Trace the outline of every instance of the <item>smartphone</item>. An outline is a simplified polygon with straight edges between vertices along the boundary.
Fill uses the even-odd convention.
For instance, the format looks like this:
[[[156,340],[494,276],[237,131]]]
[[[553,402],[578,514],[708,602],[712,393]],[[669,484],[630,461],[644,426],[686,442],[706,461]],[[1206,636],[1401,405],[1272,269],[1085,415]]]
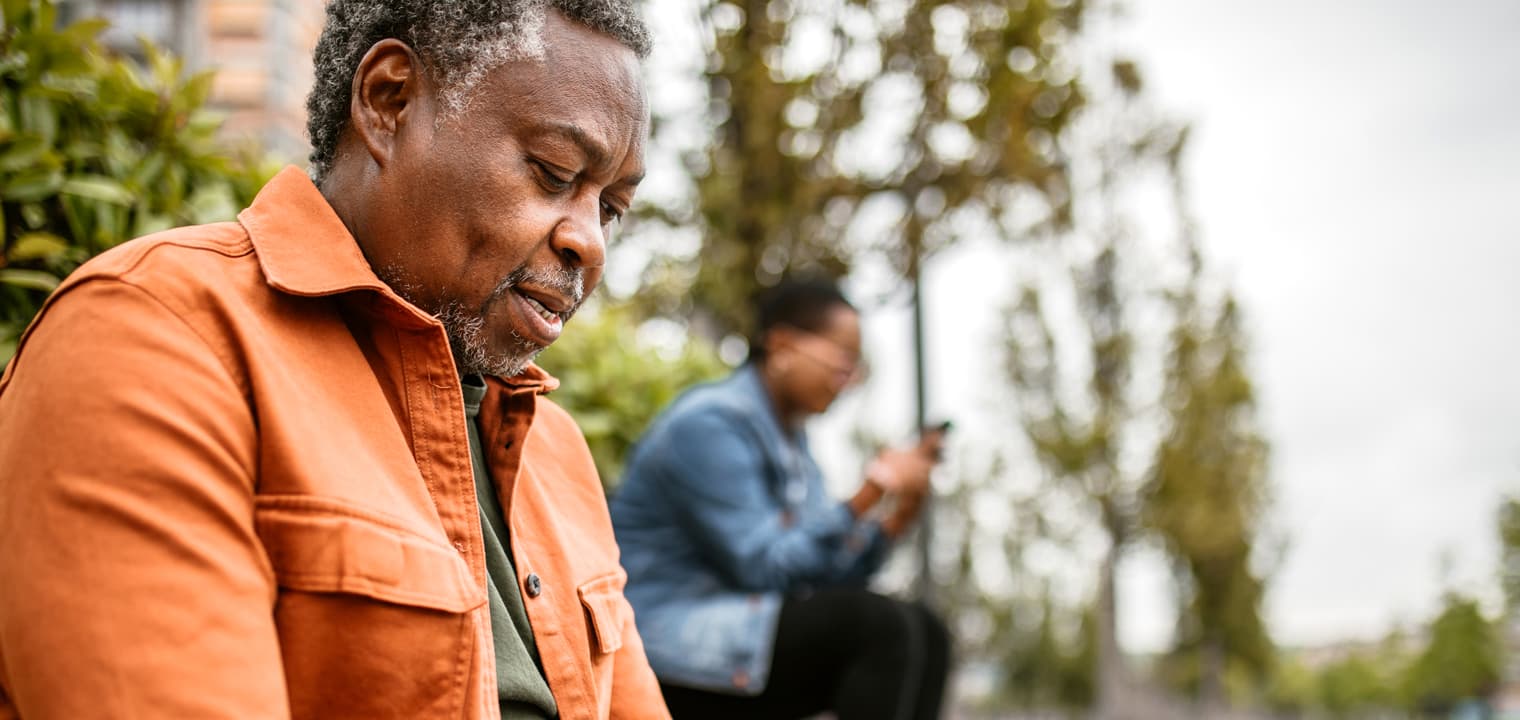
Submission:
[[[938,423],[926,426],[922,432],[922,436],[936,434],[940,437],[936,442],[937,446],[934,453],[934,458],[937,462],[941,456],[944,439],[952,427],[952,422],[949,420],[945,420]]]

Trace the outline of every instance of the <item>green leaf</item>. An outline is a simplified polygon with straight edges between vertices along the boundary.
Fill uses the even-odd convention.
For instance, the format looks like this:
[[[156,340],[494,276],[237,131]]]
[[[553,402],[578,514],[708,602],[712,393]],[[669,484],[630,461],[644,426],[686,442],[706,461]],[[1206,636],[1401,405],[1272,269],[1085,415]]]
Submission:
[[[40,136],[45,143],[51,145],[55,140],[59,126],[57,110],[52,99],[37,93],[23,93],[18,99],[18,106],[20,117],[20,129]]]
[[[98,36],[110,26],[110,21],[100,17],[92,17],[77,21],[61,32],[69,42],[82,49],[94,47]]]
[[[3,16],[6,29],[11,29],[16,28],[22,24],[30,4],[28,0],[4,0],[3,7]]]
[[[0,154],[0,172],[16,172],[34,166],[42,155],[50,148],[41,138],[33,135],[25,135],[20,137]]]
[[[27,227],[32,228],[39,228],[46,224],[47,220],[47,213],[44,207],[36,202],[26,202],[21,207],[21,212],[22,218]]]
[[[214,71],[207,70],[196,74],[189,78],[176,95],[175,101],[176,107],[186,112],[199,108],[204,105],[209,95],[215,75]]]
[[[6,268],[0,270],[0,283],[23,288],[51,292],[59,286],[60,279],[51,274],[43,271]]]
[[[66,194],[129,207],[134,201],[133,195],[117,181],[101,175],[74,175],[62,184],[61,191]]]
[[[155,150],[145,157],[131,175],[131,184],[139,189],[146,189],[152,187],[157,181],[164,168],[166,157],[163,151]]]
[[[141,154],[134,142],[120,126],[110,128],[106,133],[103,155],[106,173],[111,176],[119,177],[127,175],[132,167],[138,163]]]
[[[19,202],[38,201],[55,195],[64,183],[63,173],[59,170],[43,170],[23,173],[10,180],[0,192],[0,196],[6,200]]]
[[[220,182],[214,184],[202,185],[191,194],[186,203],[190,212],[191,223],[200,224],[232,220],[240,209],[228,183]]]
[[[28,66],[29,56],[26,52],[17,50],[6,53],[4,56],[0,56],[0,75],[8,75],[24,69]]]
[[[103,146],[98,142],[91,139],[80,138],[68,143],[63,151],[66,158],[76,164],[85,164],[100,157],[103,152]]]
[[[136,219],[132,231],[133,237],[141,237],[172,228],[176,225],[171,218],[161,214],[148,212],[140,204],[135,215]]]
[[[69,248],[67,241],[53,233],[37,231],[23,234],[13,243],[7,254],[8,260],[12,262],[22,262],[39,259],[48,259],[65,253]]]
[[[106,203],[95,203],[95,249],[100,250],[108,248],[126,240],[127,220],[128,208]]]

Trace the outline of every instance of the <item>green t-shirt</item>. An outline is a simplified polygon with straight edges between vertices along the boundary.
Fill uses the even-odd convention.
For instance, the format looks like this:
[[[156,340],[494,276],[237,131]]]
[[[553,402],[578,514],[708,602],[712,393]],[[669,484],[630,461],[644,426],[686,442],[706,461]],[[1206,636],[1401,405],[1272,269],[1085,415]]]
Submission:
[[[481,404],[487,389],[479,376],[464,376],[462,383],[475,485],[484,542],[490,612],[500,709],[504,720],[523,718],[557,718],[557,707],[544,677],[510,553],[510,535],[495,487],[486,465],[477,420]]]

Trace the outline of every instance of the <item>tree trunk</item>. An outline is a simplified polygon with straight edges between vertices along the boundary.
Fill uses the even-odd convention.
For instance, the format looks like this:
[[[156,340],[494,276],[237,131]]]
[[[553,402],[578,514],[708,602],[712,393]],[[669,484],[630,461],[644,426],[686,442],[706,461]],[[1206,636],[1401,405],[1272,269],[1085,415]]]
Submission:
[[[1217,636],[1204,641],[1200,649],[1200,679],[1198,701],[1205,717],[1218,717],[1225,708],[1227,703],[1224,685],[1224,675],[1226,658],[1223,644]]]
[[[1119,538],[1112,539],[1101,565],[1095,617],[1097,653],[1095,676],[1096,696],[1094,720],[1120,720],[1129,716],[1123,711],[1133,705],[1127,668],[1118,637],[1116,571],[1122,548]]]

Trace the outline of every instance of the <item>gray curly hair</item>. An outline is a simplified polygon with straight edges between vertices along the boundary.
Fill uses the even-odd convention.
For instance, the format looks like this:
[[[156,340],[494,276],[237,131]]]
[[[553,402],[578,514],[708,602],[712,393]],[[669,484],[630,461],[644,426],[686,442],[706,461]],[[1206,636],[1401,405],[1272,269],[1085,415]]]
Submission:
[[[391,37],[409,44],[427,64],[431,79],[439,85],[446,113],[460,113],[468,103],[470,91],[490,71],[509,60],[542,57],[541,33],[545,11],[552,8],[568,18],[617,39],[643,59],[650,53],[650,35],[632,0],[330,0],[326,10],[326,23],[314,51],[314,85],[307,102],[311,178],[319,183],[331,167],[341,133],[348,123],[352,79],[365,52],[378,41]]]

